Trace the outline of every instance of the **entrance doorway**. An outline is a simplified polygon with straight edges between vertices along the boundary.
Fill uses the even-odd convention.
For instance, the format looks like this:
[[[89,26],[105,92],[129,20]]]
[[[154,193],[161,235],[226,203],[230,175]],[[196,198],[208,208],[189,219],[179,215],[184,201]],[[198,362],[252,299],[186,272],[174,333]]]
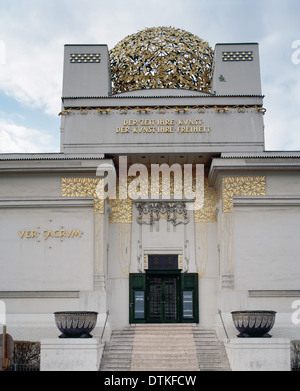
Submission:
[[[178,269],[177,256],[154,256],[153,261],[149,261],[149,269],[142,273],[136,273],[130,274],[129,283],[129,315],[130,323],[199,323],[198,294],[198,273],[182,273],[182,270]]]
[[[147,275],[146,280],[146,294],[148,299],[147,302],[148,323],[171,323],[178,322],[180,310],[179,306],[180,282],[180,275],[168,274],[164,275],[154,273],[156,274]]]

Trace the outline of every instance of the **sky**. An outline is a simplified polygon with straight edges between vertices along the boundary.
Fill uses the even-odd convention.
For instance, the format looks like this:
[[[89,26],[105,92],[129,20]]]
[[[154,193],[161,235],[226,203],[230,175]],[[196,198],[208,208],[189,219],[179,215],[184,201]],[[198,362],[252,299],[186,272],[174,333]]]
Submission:
[[[149,27],[167,26],[183,29],[207,41],[213,50],[216,43],[257,42],[259,46],[264,107],[267,111],[264,117],[265,129],[265,150],[300,150],[300,0],[148,0],[144,2],[140,0],[0,0],[0,153],[39,153],[60,151],[60,118],[58,114],[61,110],[62,81],[64,44],[107,44],[110,50],[125,37]]]

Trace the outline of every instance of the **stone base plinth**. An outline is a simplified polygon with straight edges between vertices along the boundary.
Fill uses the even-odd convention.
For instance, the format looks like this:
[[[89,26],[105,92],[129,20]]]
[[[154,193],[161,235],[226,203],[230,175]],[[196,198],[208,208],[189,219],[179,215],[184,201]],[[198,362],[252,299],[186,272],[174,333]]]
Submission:
[[[41,371],[98,371],[100,366],[103,350],[103,346],[98,338],[92,338],[90,339],[46,339],[41,341]]]
[[[232,371],[291,371],[290,339],[269,338],[237,338],[224,343]]]

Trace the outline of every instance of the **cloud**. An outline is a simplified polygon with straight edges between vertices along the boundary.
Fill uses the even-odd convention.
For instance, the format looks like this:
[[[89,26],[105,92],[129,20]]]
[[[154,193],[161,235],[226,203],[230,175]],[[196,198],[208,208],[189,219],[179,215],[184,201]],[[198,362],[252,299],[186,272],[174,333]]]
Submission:
[[[85,2],[78,0],[53,0],[49,1],[31,0],[12,0],[0,3],[1,23],[0,28],[0,41],[5,48],[6,64],[0,64],[0,89],[26,107],[38,109],[54,118],[61,110],[64,44],[106,43],[110,49],[123,38],[145,28],[155,26],[171,26],[184,29],[208,41],[213,48],[216,42],[260,42],[260,49],[263,92],[266,96],[265,105],[268,111],[265,118],[267,142],[269,148],[281,149],[291,145],[300,150],[298,131],[300,124],[298,116],[299,98],[299,83],[300,65],[292,64],[292,42],[300,39],[298,32],[300,5],[299,0],[287,0],[283,3],[272,0],[209,0],[149,0],[146,5],[139,0],[110,0],[89,0]],[[24,125],[33,129],[36,125]]]
[[[15,123],[0,118],[0,153],[39,153],[48,151],[49,152],[54,152],[49,150],[53,141],[52,137],[39,130],[26,128],[22,126],[16,125]]]
[[[6,46],[6,64],[1,66],[0,79],[0,90],[4,91],[8,96],[13,97],[19,102],[27,106],[42,109],[45,113],[55,116],[60,111],[63,67],[63,55],[64,45],[68,43],[106,43],[111,50],[121,39],[141,29],[155,25],[173,25],[180,28],[182,23],[187,23],[182,19],[182,15],[189,5],[197,4],[195,1],[187,0],[187,4],[183,4],[181,0],[150,0],[146,9],[144,3],[137,0],[127,2],[116,0],[109,2],[101,0],[90,0],[86,3],[78,0],[51,0],[51,2],[43,2],[35,0],[10,0],[5,6],[0,4],[1,23],[0,28],[0,38]]]
[[[265,122],[266,148],[270,150],[300,150],[300,139],[299,135],[300,129],[299,113],[300,101],[300,97],[299,93],[300,89],[300,64],[293,63],[293,45],[295,34],[293,30],[288,30],[283,35],[281,26],[279,23],[277,31],[269,31],[262,40],[260,46],[261,68],[263,87],[263,92],[265,95],[264,104],[267,111]],[[283,14],[282,20],[287,22],[286,18]]]

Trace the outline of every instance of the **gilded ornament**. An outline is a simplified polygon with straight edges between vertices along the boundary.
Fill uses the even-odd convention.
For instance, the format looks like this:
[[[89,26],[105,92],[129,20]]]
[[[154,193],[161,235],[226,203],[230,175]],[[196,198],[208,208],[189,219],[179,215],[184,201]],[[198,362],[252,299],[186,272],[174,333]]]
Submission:
[[[144,113],[149,113],[157,109],[158,114],[165,114],[169,110],[173,109],[177,113],[183,112],[187,113],[191,110],[197,110],[198,113],[203,114],[207,112],[207,110],[214,110],[218,112],[218,113],[222,112],[226,113],[230,110],[235,110],[239,113],[245,113],[247,109],[252,109],[263,115],[266,113],[266,109],[262,107],[255,105],[245,105],[241,106],[237,105],[221,106],[214,105],[212,106],[191,106],[180,108],[176,106],[167,106],[145,107],[128,106],[124,107],[113,107],[101,108],[97,107],[73,108],[69,108],[60,112],[58,115],[61,116],[66,116],[75,113],[79,113],[82,115],[87,115],[90,111],[94,111],[100,114],[104,113],[109,114],[113,111],[117,111],[121,114],[128,114],[128,111],[133,110],[139,113],[146,112]]]
[[[104,180],[100,178],[61,178],[61,193],[62,197],[71,198],[94,198],[95,202],[94,207],[95,213],[104,214],[104,200],[98,197],[97,192],[99,189],[99,183]]]
[[[129,198],[124,200],[122,199],[118,199],[118,198],[114,200],[109,200],[109,204],[111,209],[111,214],[109,220],[110,223],[132,223],[132,200]]]
[[[223,213],[231,213],[233,206],[232,200],[234,196],[266,196],[266,177],[262,176],[260,177],[231,177],[223,178],[222,184],[223,206]]]
[[[205,222],[216,222],[215,208],[218,201],[218,192],[208,185],[208,181],[206,177],[204,180],[204,204],[202,208],[194,211],[194,220],[196,223]]]
[[[212,76],[213,52],[209,45],[200,38],[184,30],[167,27],[153,27],[139,32],[127,37],[120,42],[110,51],[111,67],[111,74],[113,86],[113,91],[115,94],[133,90],[153,88],[176,88],[210,92],[210,88]]]

